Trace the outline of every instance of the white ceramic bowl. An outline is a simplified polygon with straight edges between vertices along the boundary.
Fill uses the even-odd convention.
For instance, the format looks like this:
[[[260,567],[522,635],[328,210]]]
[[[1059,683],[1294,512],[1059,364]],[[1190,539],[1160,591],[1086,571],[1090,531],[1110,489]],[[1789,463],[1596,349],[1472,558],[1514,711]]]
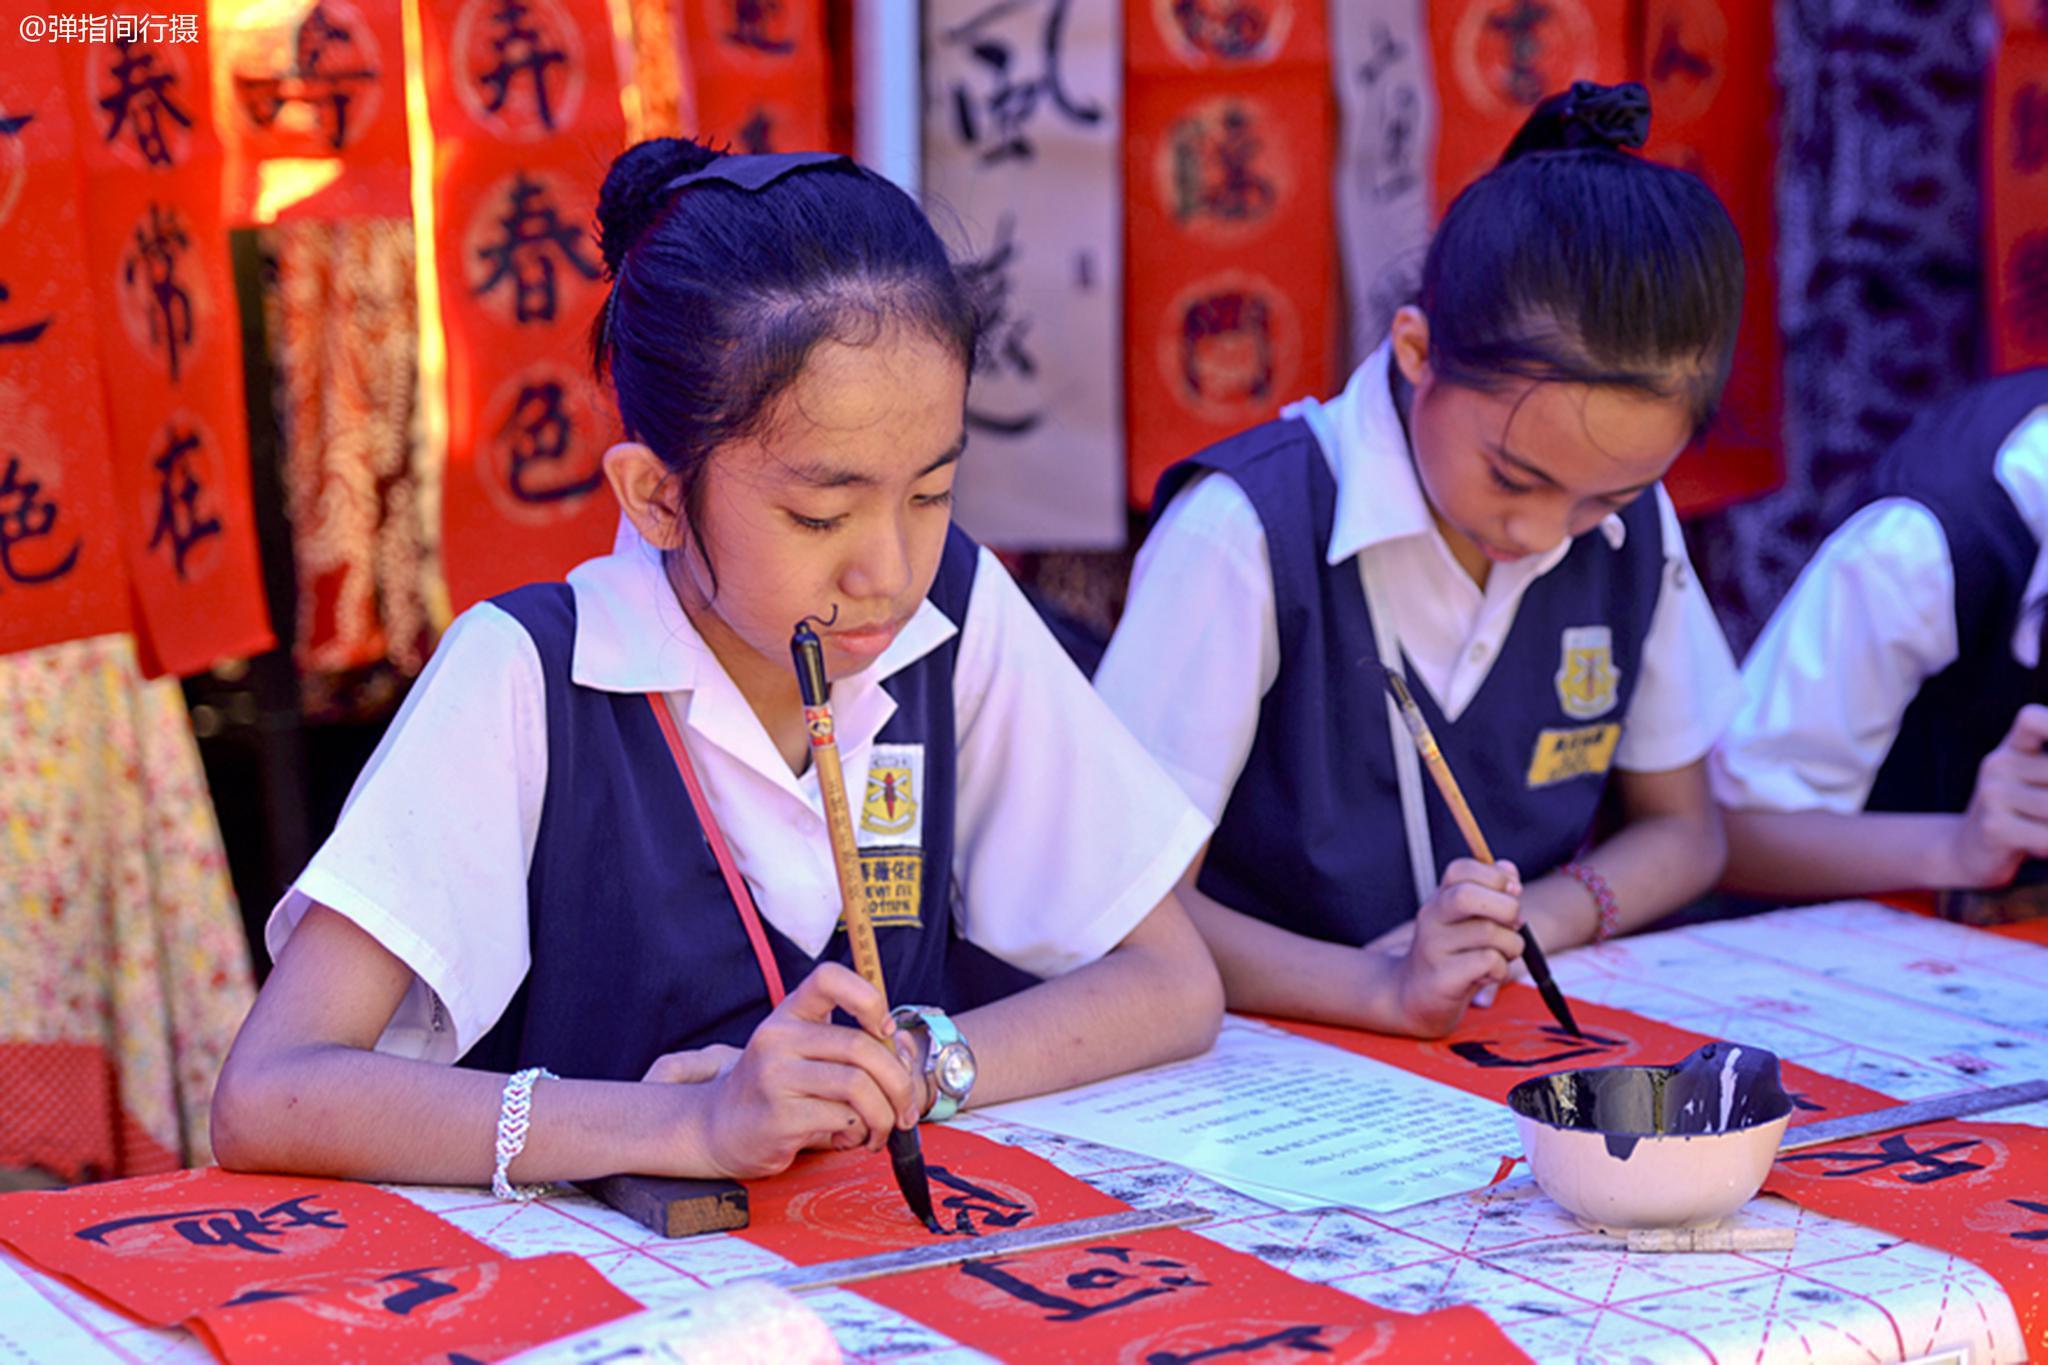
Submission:
[[[1640,1228],[1690,1228],[1714,1226],[1753,1198],[1767,1177],[1790,1117],[1791,1103],[1777,1086],[1776,1061],[1768,1055],[1768,1080],[1741,1106],[1722,1105],[1721,1121],[1663,1113],[1663,1100],[1677,1067],[1612,1067],[1563,1072],[1524,1081],[1508,1096],[1533,1177],[1545,1194],[1588,1226],[1610,1233]],[[1672,1132],[1673,1128],[1702,1126],[1714,1131]]]

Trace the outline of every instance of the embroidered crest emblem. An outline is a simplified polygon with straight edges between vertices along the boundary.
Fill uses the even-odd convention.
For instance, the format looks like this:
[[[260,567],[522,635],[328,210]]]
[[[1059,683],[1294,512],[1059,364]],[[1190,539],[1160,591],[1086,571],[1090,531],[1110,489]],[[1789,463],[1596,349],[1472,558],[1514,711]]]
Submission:
[[[1561,633],[1561,667],[1555,677],[1556,690],[1562,708],[1568,716],[1583,720],[1602,716],[1615,708],[1620,671],[1612,661],[1612,630],[1606,626],[1569,627]]]
[[[862,813],[862,826],[877,833],[898,834],[908,830],[916,818],[917,801],[912,789],[914,778],[909,766],[893,767],[870,766]]]
[[[856,841],[862,849],[921,846],[925,792],[924,748],[923,744],[877,743],[868,756],[866,778],[856,823]]]

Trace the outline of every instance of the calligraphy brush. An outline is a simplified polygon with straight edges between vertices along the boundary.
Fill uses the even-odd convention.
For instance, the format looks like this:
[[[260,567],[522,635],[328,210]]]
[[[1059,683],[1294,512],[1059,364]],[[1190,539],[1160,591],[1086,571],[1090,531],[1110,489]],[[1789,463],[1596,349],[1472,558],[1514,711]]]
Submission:
[[[859,859],[837,743],[821,642],[807,620],[797,623],[790,642],[814,764],[816,768],[843,906],[843,917],[856,970],[883,998],[883,1010],[888,1010],[887,994],[878,947],[862,886]],[[892,1128],[887,1143],[897,1184],[912,1213],[934,1234],[943,1232],[934,1212],[918,1127]]]
[[[1428,725],[1399,671],[1383,665],[1386,680],[1419,752],[1475,859],[1491,864],[1496,860]],[[1523,959],[1545,1004],[1561,1026],[1577,1038],[1584,1036],[1572,1015],[1566,999],[1551,975],[1547,960],[1529,925],[1525,922],[1518,927],[1524,947]]]

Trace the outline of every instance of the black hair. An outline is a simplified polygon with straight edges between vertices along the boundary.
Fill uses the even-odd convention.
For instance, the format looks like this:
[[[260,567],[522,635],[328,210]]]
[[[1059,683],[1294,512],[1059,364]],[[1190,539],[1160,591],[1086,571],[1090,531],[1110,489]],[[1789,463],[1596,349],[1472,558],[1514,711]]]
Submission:
[[[1728,376],[1742,304],[1743,266],[1740,240],[1724,206],[1698,176],[1630,154],[1648,132],[1649,102],[1640,85],[1602,87],[1583,82],[1538,104],[1496,167],[1467,187],[1452,203],[1431,241],[1416,302],[1429,321],[1431,369],[1453,385],[1491,390],[1508,377],[1628,387],[1660,396],[1686,396],[1697,433],[1711,422]]]
[[[714,448],[759,430],[773,400],[791,385],[820,341],[868,345],[892,325],[912,325],[953,350],[971,371],[980,329],[980,309],[921,210],[898,186],[847,159],[801,166],[754,190],[708,178],[670,189],[674,178],[710,166],[722,153],[686,139],[662,138],[638,143],[613,161],[600,192],[597,215],[610,292],[593,329],[593,366],[613,390],[626,435],[647,445],[680,480],[685,515],[694,532],[699,470]]]

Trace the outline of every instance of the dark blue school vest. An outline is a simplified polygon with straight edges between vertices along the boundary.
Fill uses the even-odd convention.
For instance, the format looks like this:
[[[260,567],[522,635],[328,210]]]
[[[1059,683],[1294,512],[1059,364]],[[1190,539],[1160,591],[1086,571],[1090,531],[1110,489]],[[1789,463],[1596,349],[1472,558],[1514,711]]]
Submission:
[[[1209,847],[1198,885],[1209,896],[1253,916],[1318,939],[1361,944],[1410,919],[1417,909],[1377,648],[1356,558],[1327,565],[1337,487],[1317,439],[1304,421],[1270,422],[1212,447],[1165,472],[1155,498],[1161,508],[1198,470],[1220,471],[1244,489],[1264,526],[1274,583],[1280,653],[1278,676],[1262,703],[1253,746]],[[1570,858],[1587,835],[1607,782],[1604,771],[1564,777],[1532,790],[1529,777],[1540,744],[1553,756],[1549,776],[1572,770],[1559,756],[1625,716],[1662,577],[1661,535],[1655,501],[1644,496],[1622,514],[1628,536],[1618,552],[1598,533],[1581,536],[1557,567],[1530,585],[1489,676],[1457,722],[1447,720],[1425,686],[1412,689],[1497,856],[1511,858],[1531,881]],[[1560,695],[1565,629],[1605,626],[1611,634],[1611,674],[1594,687],[1598,702],[1611,701],[1597,716],[1569,716]],[[1424,775],[1426,805],[1438,873],[1467,850],[1446,807]]]
[[[2034,409],[2048,403],[2048,369],[2032,369],[1985,382],[1922,414],[1873,469],[1867,500],[1903,496],[1927,508],[1941,523],[1953,568],[1958,657],[1946,670],[1925,681],[1902,717],[1900,729],[1875,779],[1865,808],[1872,811],[1960,812],[1967,807],[1982,759],[1999,745],[2021,705],[2048,701],[2048,678],[2024,668],[2012,656],[2012,638],[2040,541],[2024,521],[1995,476],[1996,455],[2016,426]]]
[[[569,585],[546,582],[491,599],[524,627],[537,647],[546,681],[548,776],[528,882],[531,971],[503,1015],[461,1060],[465,1066],[502,1071],[538,1065],[567,1077],[638,1080],[662,1054],[717,1043],[743,1046],[771,1009],[761,970],[672,756],[644,694],[617,694],[579,686],[570,679],[577,610]],[[951,903],[956,749],[952,684],[959,634],[881,684],[898,705],[875,742],[925,745],[921,925],[876,927],[891,1002],[941,1002],[952,935]],[[950,533],[929,599],[952,620],[964,625],[978,557],[974,543],[956,527]],[[762,925],[788,990],[825,960],[852,965],[845,930],[837,929],[819,958],[811,958],[764,918]],[[864,781],[849,774],[850,799],[859,802]]]

